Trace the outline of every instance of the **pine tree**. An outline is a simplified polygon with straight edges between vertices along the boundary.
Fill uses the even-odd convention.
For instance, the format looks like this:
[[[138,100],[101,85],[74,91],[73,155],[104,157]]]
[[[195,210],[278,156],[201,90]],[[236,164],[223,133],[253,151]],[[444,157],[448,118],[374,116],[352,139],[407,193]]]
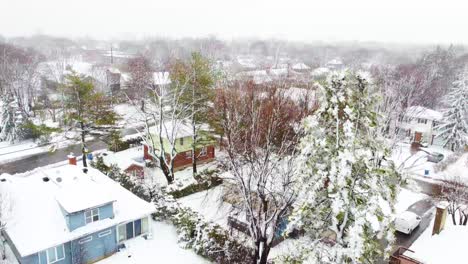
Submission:
[[[442,124],[435,128],[440,131],[438,136],[442,138],[444,143],[443,147],[449,147],[453,152],[464,148],[468,143],[468,87],[465,75],[463,75],[459,80],[455,82],[450,92],[445,99],[445,103],[447,107],[443,112],[443,117]]]
[[[316,263],[326,260],[332,263],[374,263],[377,257],[383,255],[384,247],[380,245],[379,239],[384,238],[391,240],[390,216],[394,204],[399,182],[399,177],[392,165],[385,162],[385,158],[389,153],[377,133],[378,117],[373,108],[377,97],[369,94],[370,84],[362,74],[352,73],[334,74],[322,88],[322,97],[319,103],[320,107],[315,114],[306,118],[303,124],[304,134],[300,146],[300,163],[301,171],[298,182],[300,206],[295,208],[291,221],[291,227],[302,228],[313,241],[323,241],[324,236],[332,241],[333,246],[326,245],[322,242],[310,244],[310,248],[304,249],[309,261]],[[376,228],[377,222],[380,228]]]
[[[20,125],[17,121],[16,110],[17,109],[16,104],[14,98],[11,93],[5,92],[1,99],[0,104],[0,141],[7,141],[12,142],[20,137]]]

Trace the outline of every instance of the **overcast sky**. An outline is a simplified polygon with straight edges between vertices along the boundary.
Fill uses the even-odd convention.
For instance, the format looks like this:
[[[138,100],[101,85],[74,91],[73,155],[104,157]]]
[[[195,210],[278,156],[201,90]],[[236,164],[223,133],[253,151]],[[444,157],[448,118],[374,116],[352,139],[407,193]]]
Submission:
[[[466,0],[446,0],[442,1],[426,0],[395,0],[391,1],[369,0],[288,0],[284,1],[268,0],[79,0],[0,0],[0,34],[6,36],[28,35],[38,33],[76,37],[88,36],[101,39],[124,36],[129,37],[140,37],[163,36],[176,37],[216,35],[227,39],[240,37],[279,38],[291,40],[346,40],[427,43],[468,43],[468,4],[463,4]]]

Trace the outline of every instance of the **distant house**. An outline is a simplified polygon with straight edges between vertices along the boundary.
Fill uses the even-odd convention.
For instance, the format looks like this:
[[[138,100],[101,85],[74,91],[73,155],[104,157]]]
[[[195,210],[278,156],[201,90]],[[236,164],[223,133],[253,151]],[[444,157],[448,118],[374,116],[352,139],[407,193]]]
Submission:
[[[273,81],[272,79],[266,70],[256,70],[254,71],[246,71],[238,73],[236,77],[241,80],[250,80],[252,81],[256,84],[262,84],[269,83]]]
[[[336,58],[331,60],[326,63],[325,67],[330,69],[333,70],[340,70],[344,68],[344,65],[341,59],[340,58]]]
[[[0,191],[8,197],[11,204],[11,216],[4,230],[3,234],[17,259],[21,264],[35,264],[56,263],[60,264],[93,263],[113,254],[130,239],[141,236],[145,237],[151,234],[150,216],[155,210],[153,205],[142,200],[97,170],[89,168],[86,174],[79,166],[70,165],[44,170],[36,170],[24,176],[14,176],[3,174],[0,178]]]
[[[437,132],[434,128],[439,125],[443,117],[442,113],[437,111],[420,106],[413,106],[408,108],[404,114],[398,116],[397,125],[396,124],[398,134],[409,137],[410,141],[412,142],[432,144],[437,144],[436,140]]]
[[[114,93],[120,90],[121,88],[121,74],[119,70],[115,68],[110,68],[106,70],[106,82],[108,89],[109,87],[110,92]]]
[[[311,68],[302,62],[299,62],[294,64],[290,67],[295,71],[300,72],[309,72]]]
[[[174,136],[175,137],[164,135],[163,138],[164,150],[169,150],[171,145],[170,142],[174,140],[177,154],[174,159],[174,169],[182,169],[191,165],[192,163],[192,144],[193,144],[191,127],[184,124],[181,124]],[[198,162],[202,163],[212,161],[215,157],[215,142],[208,137],[207,132],[202,131],[198,136],[201,139],[196,149],[195,154]],[[154,160],[157,158],[151,153],[154,153],[153,146],[144,143],[144,150],[143,155],[145,160]],[[153,138],[159,138],[156,133]],[[157,151],[159,149],[155,146]],[[156,141],[155,144],[159,144]]]
[[[117,152],[113,152],[109,151],[101,154],[104,162],[107,166],[115,165],[122,171],[127,174],[142,179],[145,175],[144,170],[145,166],[143,156],[142,158],[141,153],[142,147],[140,146],[138,147],[131,148],[121,151]]]

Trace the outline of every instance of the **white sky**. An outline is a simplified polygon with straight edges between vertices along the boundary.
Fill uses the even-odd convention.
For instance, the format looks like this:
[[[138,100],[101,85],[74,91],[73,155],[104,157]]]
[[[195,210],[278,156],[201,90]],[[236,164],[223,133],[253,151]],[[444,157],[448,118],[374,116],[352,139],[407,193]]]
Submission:
[[[291,40],[349,40],[424,43],[468,43],[468,4],[466,0],[392,0],[288,0],[284,1],[268,0],[109,0],[0,0],[0,34],[7,36],[27,35],[37,33],[76,37],[88,36],[103,39],[122,36],[133,37],[166,36],[175,37],[216,35],[223,38],[249,37],[268,38],[281,38]]]

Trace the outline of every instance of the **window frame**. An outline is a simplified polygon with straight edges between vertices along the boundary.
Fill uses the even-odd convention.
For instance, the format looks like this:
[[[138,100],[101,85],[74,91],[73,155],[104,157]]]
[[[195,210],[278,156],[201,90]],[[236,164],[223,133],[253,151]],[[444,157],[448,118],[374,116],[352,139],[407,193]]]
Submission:
[[[192,157],[192,150],[187,151],[185,153],[186,159],[191,159]]]
[[[85,224],[88,224],[99,221],[101,219],[100,216],[100,209],[98,208],[92,208],[94,209],[89,209],[85,211],[84,215],[85,219]],[[90,214],[90,220],[88,223],[88,218],[87,213],[89,212]],[[94,211],[97,210],[97,214],[94,214],[93,211]],[[94,220],[94,217],[97,216],[97,220]]]
[[[108,229],[108,230],[103,231],[99,233],[98,232],[98,237],[101,238],[109,235],[112,234],[112,229]]]
[[[45,250],[46,252],[46,256],[47,264],[50,264],[55,263],[62,260],[66,258],[64,247],[64,244],[61,244],[61,245],[50,248]],[[54,261],[50,261],[49,256],[49,250],[52,250],[50,249],[54,249],[55,259]],[[61,247],[63,257],[59,259],[58,256],[58,252],[57,248],[58,248]]]
[[[92,234],[91,236],[88,236],[79,240],[78,242],[80,245],[83,244],[87,243],[93,240]]]
[[[208,155],[207,148],[208,147],[202,147],[200,151],[200,157],[204,157]]]

